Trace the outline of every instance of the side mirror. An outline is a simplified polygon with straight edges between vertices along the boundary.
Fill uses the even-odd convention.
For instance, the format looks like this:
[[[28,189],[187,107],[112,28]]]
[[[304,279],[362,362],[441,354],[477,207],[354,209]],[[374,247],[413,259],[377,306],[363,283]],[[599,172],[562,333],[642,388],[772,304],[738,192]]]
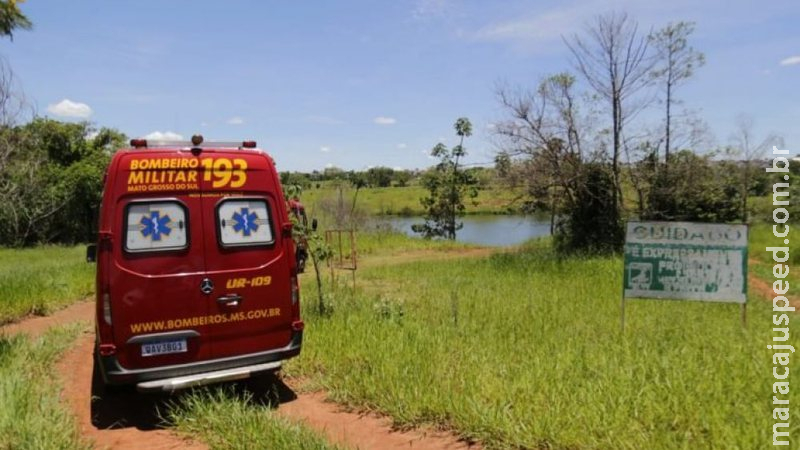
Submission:
[[[312,231],[316,231],[318,227],[318,222],[316,218],[315,218],[313,219],[312,220]]]
[[[96,262],[97,246],[96,244],[91,244],[86,247],[86,261],[90,263]]]

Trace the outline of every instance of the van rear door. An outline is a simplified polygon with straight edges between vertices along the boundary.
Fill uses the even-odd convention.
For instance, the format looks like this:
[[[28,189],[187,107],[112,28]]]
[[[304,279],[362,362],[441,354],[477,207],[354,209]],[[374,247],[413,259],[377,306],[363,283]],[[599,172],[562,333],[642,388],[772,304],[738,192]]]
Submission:
[[[209,303],[212,313],[225,319],[208,325],[214,337],[213,357],[218,358],[277,349],[287,345],[291,337],[292,310],[291,271],[293,265],[282,235],[282,224],[288,222],[283,197],[271,160],[261,152],[240,151],[236,152],[204,151],[203,158],[212,158],[213,162],[204,162],[203,166],[207,168],[203,180],[203,221],[206,225],[205,244],[207,277],[217,286]]]
[[[114,340],[117,347],[120,364],[128,370],[184,363],[211,358],[211,337],[203,325],[208,321],[209,308],[202,290],[209,288],[210,281],[205,276],[205,245],[200,184],[197,180],[199,159],[190,153],[152,151],[145,154],[140,152],[124,156],[117,167],[113,233],[121,243],[114,245],[113,263],[109,269],[109,283]]]

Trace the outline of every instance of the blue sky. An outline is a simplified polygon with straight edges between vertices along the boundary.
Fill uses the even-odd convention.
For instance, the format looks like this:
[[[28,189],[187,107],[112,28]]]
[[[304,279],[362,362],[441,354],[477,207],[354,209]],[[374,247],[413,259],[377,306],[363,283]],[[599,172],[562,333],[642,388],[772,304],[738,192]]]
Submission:
[[[784,137],[787,148],[800,153],[800,5],[795,1],[692,0],[654,1],[469,1],[447,0],[380,1],[82,1],[28,0],[21,7],[34,24],[34,30],[17,32],[13,41],[0,41],[0,53],[8,61],[26,96],[40,114],[62,120],[89,120],[99,126],[115,127],[132,137],[171,133],[187,138],[198,131],[209,140],[254,139],[274,156],[280,170],[311,170],[333,165],[350,170],[380,165],[408,169],[429,167],[428,151],[440,140],[453,144],[452,124],[460,115],[471,118],[476,133],[467,143],[470,163],[489,163],[495,151],[490,126],[504,117],[493,92],[497,83],[533,87],[543,75],[570,69],[570,56],[560,37],[579,32],[594,15],[615,10],[628,12],[644,30],[678,20],[694,20],[697,24],[692,45],[706,54],[707,64],[676,94],[711,125],[716,145],[728,144],[737,114],[753,116],[757,138],[775,131]]]

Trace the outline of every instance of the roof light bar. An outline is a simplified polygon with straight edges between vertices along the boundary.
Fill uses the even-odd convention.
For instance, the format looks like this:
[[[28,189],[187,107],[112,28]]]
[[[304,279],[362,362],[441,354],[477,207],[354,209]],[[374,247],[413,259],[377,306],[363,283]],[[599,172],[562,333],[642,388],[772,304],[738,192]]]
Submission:
[[[253,149],[257,148],[257,142],[252,140],[246,141],[202,141],[197,145],[197,140],[189,141],[176,141],[154,140],[139,139],[130,139],[130,146],[134,148],[187,148],[200,148],[209,149],[220,148]]]

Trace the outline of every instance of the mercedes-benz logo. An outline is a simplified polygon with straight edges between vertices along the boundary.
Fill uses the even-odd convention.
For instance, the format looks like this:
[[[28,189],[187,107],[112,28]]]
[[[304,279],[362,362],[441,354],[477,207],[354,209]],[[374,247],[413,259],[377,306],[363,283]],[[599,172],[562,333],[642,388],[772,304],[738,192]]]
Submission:
[[[200,288],[201,292],[202,292],[207,295],[212,293],[214,289],[214,287],[213,283],[210,279],[206,278],[201,281]]]

